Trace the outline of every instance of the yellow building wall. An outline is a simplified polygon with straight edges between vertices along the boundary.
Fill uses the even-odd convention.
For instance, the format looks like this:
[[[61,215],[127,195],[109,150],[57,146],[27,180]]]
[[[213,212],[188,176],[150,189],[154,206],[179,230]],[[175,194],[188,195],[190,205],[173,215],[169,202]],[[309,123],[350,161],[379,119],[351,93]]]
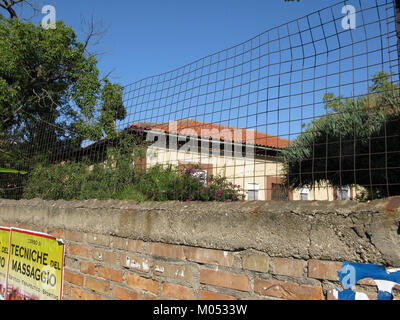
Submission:
[[[147,149],[146,162],[146,167],[149,168],[158,165],[162,165],[166,166],[171,165],[176,167],[180,164],[200,164],[213,166],[213,175],[218,175],[225,176],[227,180],[241,187],[246,195],[247,183],[255,183],[259,185],[259,200],[266,200],[266,192],[267,188],[266,181],[266,176],[283,178],[283,163],[272,160],[266,160],[255,158],[244,158],[206,155],[204,153],[153,147],[152,146]],[[322,184],[309,188],[309,200],[334,200],[334,188],[326,184]],[[300,189],[292,190],[293,200],[300,200]],[[356,195],[357,187],[353,187],[353,197]]]

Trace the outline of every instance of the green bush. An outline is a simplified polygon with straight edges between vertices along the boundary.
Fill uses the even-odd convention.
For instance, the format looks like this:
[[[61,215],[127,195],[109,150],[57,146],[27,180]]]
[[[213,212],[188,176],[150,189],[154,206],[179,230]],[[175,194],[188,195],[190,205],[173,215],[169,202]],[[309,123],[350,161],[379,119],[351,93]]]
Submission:
[[[244,196],[241,193],[240,187],[228,182],[226,178],[221,176],[213,176],[209,177],[206,183],[197,177],[192,175],[199,169],[195,167],[186,168],[181,172],[171,166],[164,168],[160,166],[155,166],[138,176],[136,181],[137,187],[140,191],[148,200],[157,201],[180,200],[178,201],[237,201],[242,200]]]
[[[94,163],[88,159],[46,165],[42,164],[37,165],[30,173],[24,188],[23,199],[40,198],[46,200],[55,200],[62,199],[66,200],[105,199],[130,199],[138,201],[167,201],[171,200],[188,201],[237,201],[243,199],[240,187],[232,184],[223,177],[210,177],[205,181],[194,175],[199,168],[194,166],[181,170],[171,167],[155,166],[146,170],[134,170],[133,157],[143,157],[145,149],[140,140],[140,135],[122,135],[115,143],[108,145],[105,162]]]
[[[46,200],[55,200],[62,199],[67,200],[104,199],[130,199],[138,201],[167,201],[171,200],[188,201],[238,201],[243,199],[240,188],[230,182],[223,176],[210,177],[206,183],[200,179],[192,175],[198,169],[188,168],[183,171],[179,171],[171,166],[166,167],[156,166],[142,172],[135,173],[130,159],[118,153],[110,153],[109,161],[100,164],[90,165],[88,161],[63,163],[46,166],[39,165],[31,173],[24,190],[24,199],[40,198]]]
[[[245,196],[243,193],[243,191],[239,185],[236,185],[231,182],[228,182],[226,178],[222,176],[211,176],[210,183],[208,187],[207,194],[208,200],[225,201],[229,202],[232,201],[239,201],[244,200]]]
[[[40,165],[33,170],[24,189],[24,199],[40,198],[46,200],[56,200],[60,199],[69,200],[104,199],[117,198],[123,187],[133,182],[133,169],[130,170],[123,166],[113,168],[111,164],[97,164],[90,166],[86,160],[81,162],[70,162],[62,164],[55,164],[47,166]]]
[[[127,197],[124,194],[126,187],[133,185],[135,172],[132,163],[132,154],[134,150],[136,155],[142,156],[143,150],[138,144],[137,137],[132,135],[121,135],[120,139],[115,144],[108,147],[105,161],[93,164],[89,159],[84,159],[80,161],[74,161],[44,165],[45,161],[41,162],[30,172],[29,177],[24,187],[23,199],[40,198],[46,200],[55,200],[62,199],[66,200],[107,199],[116,199]]]

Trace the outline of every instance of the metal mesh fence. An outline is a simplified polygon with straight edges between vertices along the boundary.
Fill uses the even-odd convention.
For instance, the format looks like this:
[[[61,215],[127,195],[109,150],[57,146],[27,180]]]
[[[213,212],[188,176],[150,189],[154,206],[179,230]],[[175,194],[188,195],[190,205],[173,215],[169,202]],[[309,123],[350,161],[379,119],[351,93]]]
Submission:
[[[224,201],[247,200],[331,200],[366,199],[392,196],[400,193],[400,154],[399,56],[395,2],[386,0],[340,1],[341,2],[264,32],[236,46],[217,52],[174,70],[137,81],[124,88],[123,103],[127,111],[125,119],[114,123],[119,137],[105,137],[97,142],[81,136],[81,144],[75,145],[71,142],[76,133],[66,131],[56,125],[57,112],[30,120],[26,134],[17,141],[10,136],[2,139],[2,167],[17,169],[20,173],[6,172],[0,173],[2,196],[9,198],[64,198],[66,190],[84,188],[103,189],[97,194],[99,198],[117,197],[147,200],[220,200]],[[89,171],[83,187],[81,182],[72,181],[72,173],[63,173],[63,169],[72,167],[77,172]],[[26,158],[26,166],[13,167],[10,162],[14,156]],[[37,163],[44,163],[44,157],[50,160],[38,170]],[[31,186],[46,181],[41,189]],[[113,171],[103,172],[108,163]],[[82,191],[76,198],[87,198]]]

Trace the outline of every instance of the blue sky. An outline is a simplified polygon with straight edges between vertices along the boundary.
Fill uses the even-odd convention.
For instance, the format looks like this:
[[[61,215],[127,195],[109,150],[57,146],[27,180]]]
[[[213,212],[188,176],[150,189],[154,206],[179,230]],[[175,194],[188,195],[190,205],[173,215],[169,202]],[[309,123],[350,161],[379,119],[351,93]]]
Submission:
[[[94,16],[102,19],[109,28],[107,35],[95,50],[107,52],[100,57],[99,66],[104,75],[113,69],[112,80],[125,86],[124,102],[129,116],[119,124],[122,129],[131,122],[154,122],[176,120],[192,117],[199,120],[259,130],[282,137],[292,139],[302,132],[304,125],[326,113],[322,99],[324,94],[328,92],[347,97],[354,97],[367,92],[372,74],[381,70],[398,72],[397,53],[386,48],[396,48],[396,44],[384,34],[391,28],[384,17],[394,14],[388,9],[391,0],[351,0],[347,1],[327,0],[322,1],[310,0],[291,1],[277,0],[122,0],[114,2],[99,0],[48,0],[56,8],[57,18],[79,31],[81,18]],[[344,15],[341,11],[344,5],[353,5],[356,10],[356,30],[344,30],[341,23]],[[235,50],[224,50],[235,46]]]
[[[113,2],[102,0],[51,0],[56,9],[57,18],[79,30],[81,16],[89,17],[93,13],[95,17],[102,18],[109,27],[109,31],[106,37],[98,49],[107,53],[100,58],[100,69],[106,73],[115,68],[113,75],[115,80],[120,82],[124,85],[149,76],[169,71],[207,55],[240,43],[266,30],[338,2],[337,0],[326,0],[322,1],[306,0],[288,2],[281,0],[122,0]]]

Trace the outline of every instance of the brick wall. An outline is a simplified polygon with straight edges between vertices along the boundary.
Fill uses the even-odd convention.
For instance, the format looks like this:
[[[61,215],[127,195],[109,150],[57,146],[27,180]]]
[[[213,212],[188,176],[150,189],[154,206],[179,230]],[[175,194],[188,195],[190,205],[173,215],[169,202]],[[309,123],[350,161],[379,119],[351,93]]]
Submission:
[[[88,208],[99,213],[100,209],[81,204],[72,209],[64,203],[60,206],[56,206],[52,203],[32,203],[2,202],[0,206],[0,225],[8,227],[16,227],[49,233],[65,240],[66,246],[64,280],[64,299],[74,300],[115,299],[199,299],[203,300],[246,299],[288,299],[315,300],[334,299],[332,292],[334,288],[341,289],[337,273],[341,268],[343,259],[328,259],[321,254],[312,254],[313,246],[305,243],[309,254],[302,254],[294,251],[282,250],[282,254],[276,254],[275,250],[259,250],[265,246],[237,247],[226,244],[223,235],[234,231],[229,229],[230,223],[226,224],[219,243],[208,243],[197,234],[195,221],[189,225],[182,222],[182,216],[175,221],[171,221],[170,232],[174,232],[173,224],[180,223],[183,229],[192,228],[192,242],[184,240],[178,233],[174,235],[175,239],[182,238],[182,241],[162,239],[159,233],[152,235],[147,217],[147,225],[141,225],[138,210],[135,214],[135,224],[139,224],[136,236],[125,234],[121,236],[109,219],[121,219],[127,223],[126,216],[110,215],[110,208],[106,209],[107,205],[101,207],[106,212],[102,220],[98,215],[98,223],[102,228],[92,226],[88,214]],[[366,293],[372,299],[376,299],[377,289],[373,281],[366,280],[357,285],[357,291]],[[376,251],[376,257],[380,261],[372,261],[366,256],[359,255],[358,262],[386,262],[384,253]],[[173,203],[169,210],[176,211],[182,206],[189,216],[191,211],[186,205]],[[385,219],[387,225],[390,217],[398,219],[398,211],[392,211]],[[289,234],[280,234],[284,248]],[[394,291],[395,298],[400,299],[399,286]],[[246,221],[242,221],[243,227],[250,236]],[[341,233],[344,238],[347,228],[342,225]],[[257,208],[260,215],[263,210],[257,202]],[[62,211],[48,212],[62,206]],[[155,209],[146,207],[141,208],[147,212]],[[80,217],[80,222],[72,222],[76,217]],[[324,242],[315,245],[324,247]],[[360,247],[353,250],[363,252]],[[118,210],[132,210],[125,207]],[[379,248],[379,241],[373,244]],[[248,212],[248,220],[253,218]],[[374,234],[367,236],[372,239]],[[144,236],[137,236],[143,232]]]

